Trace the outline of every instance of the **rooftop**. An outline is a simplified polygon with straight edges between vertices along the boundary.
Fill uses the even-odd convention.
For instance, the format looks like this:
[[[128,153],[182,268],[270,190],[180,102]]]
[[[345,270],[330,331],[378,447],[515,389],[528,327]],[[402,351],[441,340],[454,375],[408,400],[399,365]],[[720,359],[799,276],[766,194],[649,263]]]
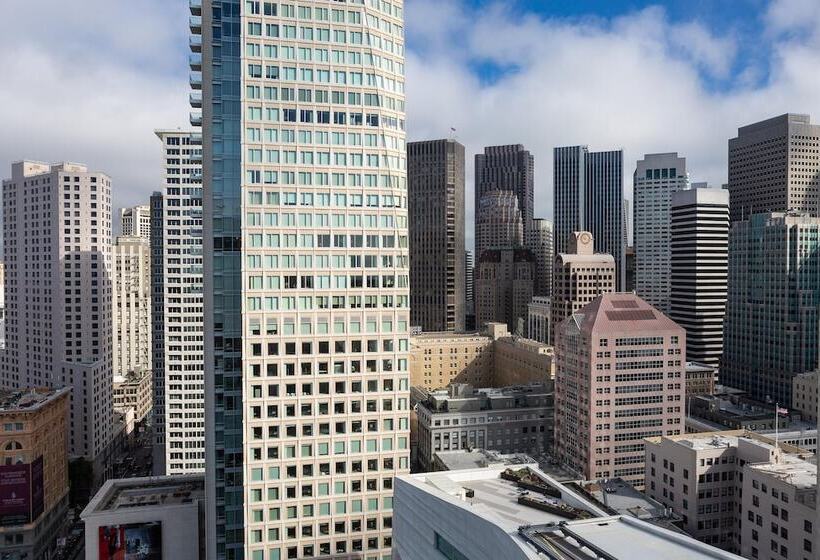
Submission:
[[[450,471],[482,468],[490,466],[494,467],[499,466],[509,466],[513,465],[522,466],[535,466],[538,464],[535,459],[525,454],[504,454],[494,451],[482,449],[473,449],[470,450],[439,451],[435,455],[440,465]]]
[[[46,389],[39,389],[28,391],[10,391],[0,390],[0,414],[8,412],[34,411],[41,407],[46,403],[56,399],[62,395],[66,395],[70,393],[70,389],[66,388],[52,390]]]
[[[659,520],[676,521],[681,519],[672,515],[671,509],[667,508],[662,504],[635,489],[632,485],[618,478],[599,481],[588,481],[577,483],[581,488],[595,499],[613,512],[620,515],[627,515],[647,521]]]
[[[609,560],[719,560],[741,560],[741,557],[700,542],[688,536],[627,516],[615,516],[602,518],[579,520],[538,527],[521,527],[520,534],[545,557],[555,560],[572,560],[597,558]]]
[[[815,489],[817,484],[817,466],[809,461],[788,455],[784,455],[780,462],[765,464],[767,463],[749,465],[749,468],[765,473],[790,485],[798,489]]]
[[[732,447],[737,447],[741,440],[752,443],[760,447],[774,449],[775,443],[774,438],[751,431],[742,429],[738,430],[731,430],[684,434],[673,436],[663,436],[646,438],[649,442],[657,444],[665,440],[696,450],[722,449]],[[803,455],[807,454],[806,450],[780,442],[778,446],[782,452]]]
[[[192,503],[205,498],[204,479],[203,475],[179,475],[177,476],[149,477],[122,479],[112,479],[106,482],[83,512],[83,517],[98,513],[138,508],[151,508],[175,506]]]

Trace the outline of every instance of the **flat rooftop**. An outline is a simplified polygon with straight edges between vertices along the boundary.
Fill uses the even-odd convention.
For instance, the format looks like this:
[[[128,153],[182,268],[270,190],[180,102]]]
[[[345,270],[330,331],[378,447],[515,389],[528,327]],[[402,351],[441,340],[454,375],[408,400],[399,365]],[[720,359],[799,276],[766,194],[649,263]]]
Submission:
[[[12,391],[0,390],[0,414],[7,412],[12,412],[35,411],[46,403],[54,399],[59,395],[67,394],[71,391],[65,387],[61,389],[53,389],[47,390],[39,389],[35,391]]]
[[[573,560],[598,558],[612,560],[740,560],[741,557],[700,542],[688,536],[668,530],[640,520],[625,516],[614,516],[603,518],[573,521],[547,526],[522,528],[521,535],[544,555],[555,560]]]
[[[817,466],[811,462],[792,456],[784,455],[779,463],[760,464],[753,464],[748,467],[760,472],[765,473],[786,483],[798,489],[812,489],[816,488],[817,482]]]
[[[579,484],[583,489],[604,505],[622,515],[629,515],[640,519],[647,520],[670,518],[667,507],[635,489],[632,485],[620,479],[610,479],[606,481],[587,481]]]
[[[522,525],[538,525],[566,521],[570,516],[547,511],[519,503],[519,498],[523,496],[534,499],[553,508],[565,508],[569,511],[582,512],[590,516],[603,516],[607,513],[579,494],[565,487],[536,469],[530,468],[530,472],[552,489],[560,493],[561,497],[554,497],[534,491],[521,488],[514,482],[500,477],[507,468],[502,466],[476,469],[415,474],[404,477],[407,481],[420,486],[433,493],[441,493],[460,501],[465,509],[469,509],[473,514],[488,519],[508,533],[515,534]]]
[[[441,464],[450,471],[481,468],[489,466],[538,466],[536,460],[525,454],[504,454],[493,451],[481,449],[468,450],[440,451],[435,454]]]
[[[180,505],[192,503],[205,498],[204,475],[180,475],[178,476],[148,477],[125,479],[114,479],[107,481],[85,509],[83,516],[96,513]]]

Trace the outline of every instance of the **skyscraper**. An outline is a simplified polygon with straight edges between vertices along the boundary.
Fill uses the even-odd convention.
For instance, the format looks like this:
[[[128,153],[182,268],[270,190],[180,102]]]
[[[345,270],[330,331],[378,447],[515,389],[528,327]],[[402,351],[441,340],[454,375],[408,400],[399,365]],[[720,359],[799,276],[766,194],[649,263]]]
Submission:
[[[150,248],[149,240],[140,236],[118,236],[113,247],[112,285],[113,353],[113,375],[124,376],[131,372],[150,370],[152,353]]]
[[[603,294],[615,291],[615,263],[612,255],[594,252],[595,241],[589,232],[573,232],[567,252],[558,254],[555,259],[553,275],[553,292],[551,298],[551,309],[550,326],[553,331],[563,320],[579,310]],[[550,343],[554,340],[551,332]]]
[[[476,330],[475,309],[475,281],[474,283],[475,272],[473,254],[471,251],[465,251],[465,332],[472,332]]]
[[[90,171],[84,165],[69,163],[48,164],[30,161],[13,163],[11,178],[3,181],[3,236],[6,271],[6,349],[2,356],[1,385],[12,389],[71,387],[69,450],[71,455],[97,462],[95,475],[102,474],[111,437],[113,421],[112,401],[111,230],[111,180],[106,174]]]
[[[497,223],[505,231],[513,230],[517,227],[521,228],[520,244],[527,238],[534,210],[534,159],[531,153],[521,145],[506,145],[485,147],[484,153],[475,155],[475,231],[479,232],[479,222],[490,223],[485,213],[497,211],[497,204],[486,205],[481,202],[484,195],[492,191],[508,191],[514,193],[517,200],[517,207],[520,214],[520,227],[511,223],[504,227]],[[482,251],[493,247],[485,245],[476,232],[476,243],[475,260],[479,261]],[[512,222],[516,220],[514,210],[504,214],[504,218]],[[502,206],[512,209],[512,205],[508,202]],[[499,236],[489,233],[488,238],[494,238]]]
[[[408,205],[410,256],[410,291],[411,325],[420,327],[425,331],[465,331],[465,248],[464,147],[454,140],[434,140],[409,143],[407,147],[408,181]]]
[[[677,153],[646,154],[643,159],[638,161],[633,177],[634,218],[635,284],[635,293],[648,303],[665,313],[669,313],[671,256],[670,251],[670,208],[672,193],[689,188],[689,182],[685,158],[678,157]]]
[[[476,246],[481,248],[477,253],[479,261],[482,252],[489,249],[512,248],[523,246],[523,226],[517,197],[514,192],[497,190],[487,192],[483,194],[476,209],[476,221],[475,240]]]
[[[203,50],[202,73],[192,78],[202,86],[204,167],[207,492],[216,498],[208,502],[208,549],[211,557],[226,560],[323,556],[384,558],[390,556],[393,477],[409,470],[409,421],[408,342],[410,321],[404,87],[404,28],[402,3],[345,3],[306,0],[298,5],[239,0],[203,1],[202,22],[192,43]]]
[[[679,435],[684,432],[685,380],[685,331],[634,294],[604,294],[556,326],[555,435],[556,454],[558,461],[577,472],[585,479],[622,478],[641,488],[644,480],[644,437]]]
[[[728,189],[730,193],[730,218],[732,222],[747,219],[754,213],[793,211],[818,216],[820,211],[820,125],[811,124],[809,115],[795,114],[785,114],[739,128],[737,137],[729,140],[728,176]]]
[[[152,334],[154,341],[154,373],[155,475],[167,475],[203,472],[205,468],[203,310],[203,279],[202,156],[201,135],[197,132],[178,130],[159,130],[155,132],[161,143],[163,189],[152,197],[152,256],[155,266],[152,277],[152,294],[155,313]]]
[[[595,239],[598,251],[612,255],[616,265],[616,283],[619,290],[625,285],[625,267],[624,256],[625,246],[624,224],[623,151],[589,152],[587,145],[554,148],[554,188],[555,250],[556,254],[566,253],[573,231],[589,231]]]
[[[671,203],[670,243],[671,248],[670,299],[670,309],[669,316],[687,331],[687,360],[704,363],[718,369],[723,348],[723,325],[726,307],[728,266],[729,209],[729,194],[723,189],[694,188],[673,193]]]
[[[509,331],[523,335],[526,331],[528,318],[528,305],[532,299],[535,276],[535,257],[530,250],[524,248],[508,249],[488,249],[483,252],[476,268],[475,290],[476,326],[481,330],[487,322],[498,322],[506,324]]]
[[[541,218],[535,218],[529,231],[529,237],[526,241],[526,245],[533,253],[536,259],[535,272],[534,295],[539,296],[551,296],[553,266],[554,260],[554,230],[552,221]]]
[[[121,228],[120,235],[129,237],[138,236],[148,239],[150,236],[150,207],[146,205],[138,205],[140,206],[129,207],[120,209],[120,216]]]
[[[729,235],[729,269],[728,296],[724,326],[724,349],[720,372],[722,383],[748,392],[757,399],[784,404],[791,402],[792,376],[816,369],[818,362],[818,320],[820,312],[820,218],[780,213],[754,214],[748,219],[733,223]]]

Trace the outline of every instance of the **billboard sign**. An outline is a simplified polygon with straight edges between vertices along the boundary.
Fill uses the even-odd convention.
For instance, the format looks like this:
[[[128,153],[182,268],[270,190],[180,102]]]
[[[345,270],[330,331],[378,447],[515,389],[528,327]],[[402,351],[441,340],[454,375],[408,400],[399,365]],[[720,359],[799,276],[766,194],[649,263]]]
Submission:
[[[99,527],[99,552],[98,559],[103,560],[162,560],[162,531],[160,522],[146,522],[133,524],[104,526]]]
[[[44,511],[43,459],[41,455],[32,464],[0,465],[0,526],[24,525],[36,520]]]

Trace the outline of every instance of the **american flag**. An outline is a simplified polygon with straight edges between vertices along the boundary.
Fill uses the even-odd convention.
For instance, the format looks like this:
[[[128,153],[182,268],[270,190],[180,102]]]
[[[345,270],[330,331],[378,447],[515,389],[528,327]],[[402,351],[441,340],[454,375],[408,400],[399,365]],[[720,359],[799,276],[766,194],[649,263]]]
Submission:
[[[788,409],[777,406],[776,409],[776,413],[779,415],[788,415]]]

